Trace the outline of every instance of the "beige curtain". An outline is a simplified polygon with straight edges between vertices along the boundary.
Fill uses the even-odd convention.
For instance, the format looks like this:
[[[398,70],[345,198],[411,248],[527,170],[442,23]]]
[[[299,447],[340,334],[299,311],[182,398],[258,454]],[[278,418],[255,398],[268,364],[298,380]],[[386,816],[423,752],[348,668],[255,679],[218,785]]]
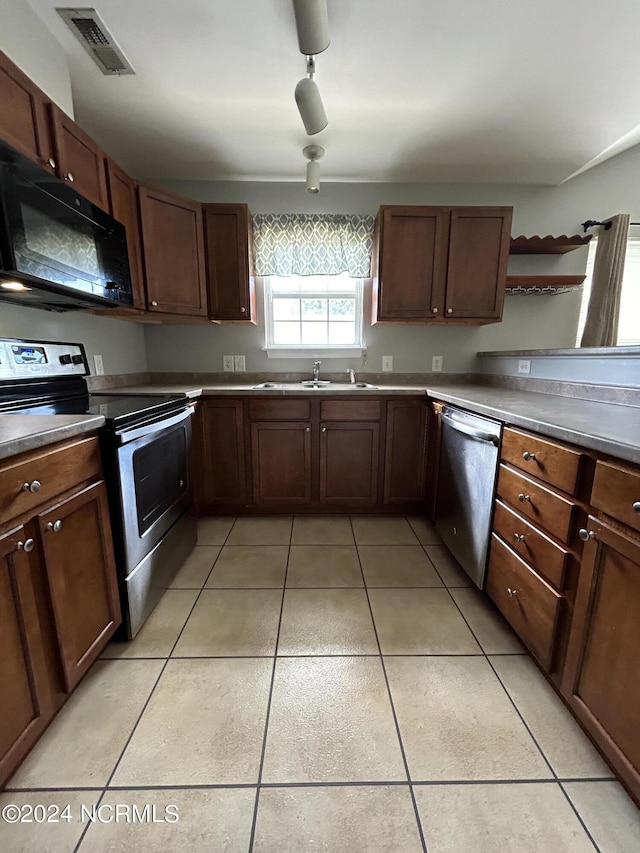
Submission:
[[[599,232],[593,272],[591,290],[585,325],[581,341],[580,347],[616,346],[617,338],[621,293],[630,218],[630,214],[618,214],[610,219],[611,226],[607,231],[602,225]]]

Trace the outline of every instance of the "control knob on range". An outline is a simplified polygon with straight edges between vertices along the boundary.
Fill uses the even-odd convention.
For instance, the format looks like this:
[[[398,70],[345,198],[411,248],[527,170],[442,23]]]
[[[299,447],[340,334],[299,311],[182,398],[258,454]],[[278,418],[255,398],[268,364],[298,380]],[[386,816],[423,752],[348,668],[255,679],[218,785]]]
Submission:
[[[84,360],[82,355],[80,354],[76,354],[72,356],[72,363],[76,365],[81,364],[83,364]]]
[[[71,354],[66,353],[59,356],[59,360],[61,364],[69,364],[72,362],[72,358]]]

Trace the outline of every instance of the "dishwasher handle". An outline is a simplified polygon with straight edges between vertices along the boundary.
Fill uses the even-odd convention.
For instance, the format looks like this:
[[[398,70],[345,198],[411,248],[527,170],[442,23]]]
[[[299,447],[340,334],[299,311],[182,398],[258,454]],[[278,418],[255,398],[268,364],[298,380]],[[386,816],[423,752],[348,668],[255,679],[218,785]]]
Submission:
[[[476,440],[492,443],[496,448],[499,444],[499,437],[495,435],[475,428],[459,421],[444,412],[441,415],[442,420],[451,428]]]

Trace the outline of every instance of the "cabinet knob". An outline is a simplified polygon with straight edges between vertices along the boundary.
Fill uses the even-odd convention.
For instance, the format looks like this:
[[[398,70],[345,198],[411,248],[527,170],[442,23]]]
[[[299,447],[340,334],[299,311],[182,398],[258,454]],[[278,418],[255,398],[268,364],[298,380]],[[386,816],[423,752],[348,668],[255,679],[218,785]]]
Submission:
[[[158,303],[156,300],[152,300],[150,304],[155,307],[157,307]]]
[[[518,494],[518,500],[522,503],[529,501],[530,503],[530,496],[522,493]]]
[[[517,598],[518,594],[518,590],[513,588],[507,587],[507,592],[510,598]]]
[[[310,427],[306,427],[305,430],[305,432],[309,433],[310,431]]]
[[[30,483],[29,482],[25,482],[22,487],[22,491],[28,491],[32,493],[35,493],[39,491],[41,487],[41,481],[35,480]]]
[[[516,542],[521,542],[525,541],[525,535],[516,533],[514,533],[514,538]]]
[[[64,178],[65,180],[72,183],[74,182],[74,178],[73,173],[69,172],[64,176]]]
[[[54,522],[50,522],[47,524],[47,528],[54,533],[58,533],[62,528],[63,524],[61,520],[59,519]]]
[[[56,162],[54,158],[53,157],[49,157],[47,161],[47,163],[50,167],[51,169],[55,169],[56,167]]]
[[[19,541],[17,544],[17,549],[28,553],[32,551],[35,546],[35,542],[33,538],[29,538],[24,541]]]
[[[438,309],[436,308],[432,308],[432,312],[433,314],[437,314],[438,313]]]
[[[632,504],[632,511],[635,513],[640,513],[640,501],[637,501]]]
[[[453,313],[453,309],[452,308],[448,308],[446,311],[447,314],[451,314]]]
[[[597,540],[597,532],[592,530],[590,531],[584,528],[581,528],[578,533],[580,539],[585,542],[589,540]]]
[[[245,307],[241,307],[240,309],[241,313],[246,313],[246,309]]]
[[[525,461],[536,460],[536,458],[535,453],[531,453],[527,451],[526,450],[523,454],[523,458]]]
[[[326,427],[322,427],[322,433],[326,433],[327,432],[327,428]]]

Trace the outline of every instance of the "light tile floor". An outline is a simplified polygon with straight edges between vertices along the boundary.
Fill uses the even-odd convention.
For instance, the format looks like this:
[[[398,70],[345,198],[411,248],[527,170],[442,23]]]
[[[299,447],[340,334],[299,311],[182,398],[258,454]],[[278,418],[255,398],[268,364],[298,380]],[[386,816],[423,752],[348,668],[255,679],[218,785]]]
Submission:
[[[135,851],[228,851],[367,853],[569,853],[598,850],[604,853],[636,853],[640,848],[640,814],[488,600],[472,586],[424,519],[357,517],[202,519],[197,547],[134,642],[110,644],[0,797],[0,806],[17,805],[25,816],[39,803],[50,818],[69,804],[58,822],[0,823],[0,849],[3,853]]]

